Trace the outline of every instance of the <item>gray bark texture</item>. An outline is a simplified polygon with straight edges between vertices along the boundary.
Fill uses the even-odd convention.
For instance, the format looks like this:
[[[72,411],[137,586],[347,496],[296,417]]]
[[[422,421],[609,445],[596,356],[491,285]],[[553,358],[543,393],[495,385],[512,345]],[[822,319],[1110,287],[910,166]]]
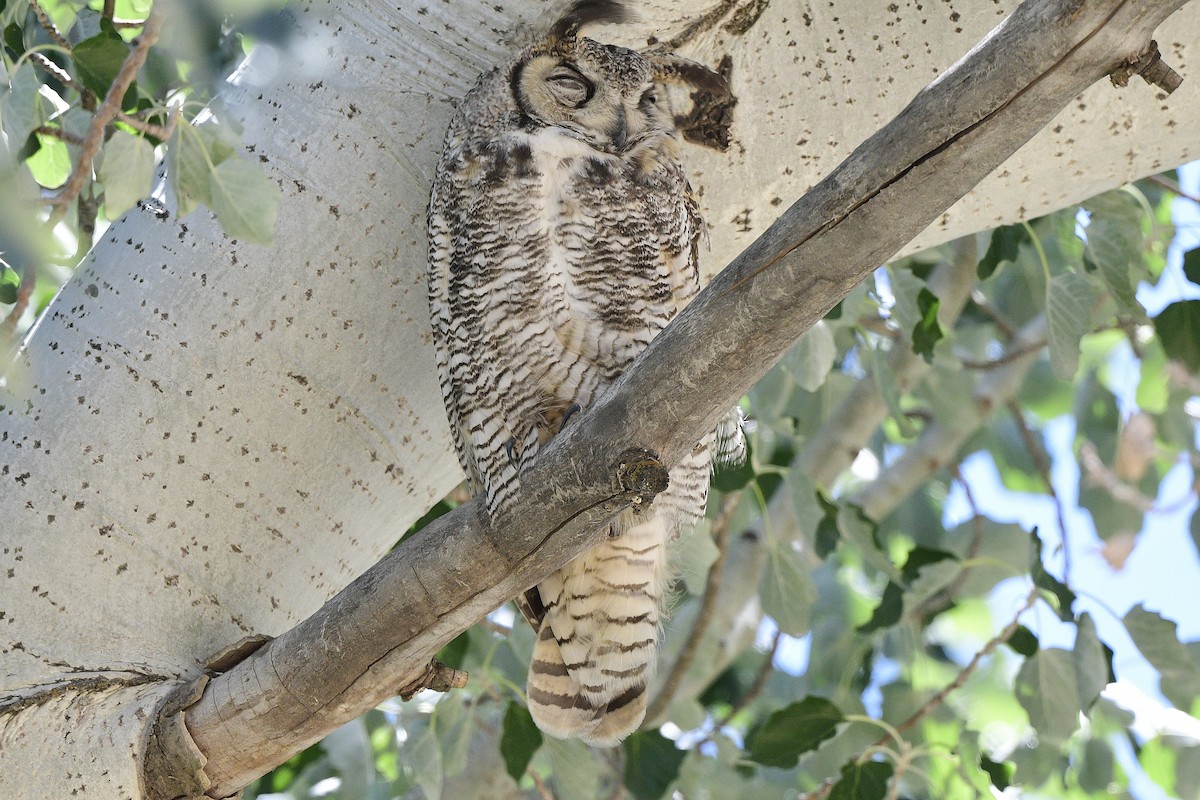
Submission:
[[[1196,3],[1157,33],[1166,60],[1190,79],[1169,99],[1138,81],[1121,91],[1093,82],[1145,49],[1155,28],[1183,2],[1040,2],[921,12],[907,6],[878,18],[853,2],[802,12],[780,3],[649,4],[636,25],[594,32],[595,37],[643,45],[648,32],[707,64],[731,56],[738,117],[731,154],[690,153],[713,232],[712,268],[734,260],[608,394],[550,447],[527,478],[514,514],[491,521],[473,501],[431,525],[379,560],[412,522],[459,481],[436,383],[425,308],[424,203],[442,132],[473,79],[516,47],[508,33],[547,11],[531,1],[468,9],[442,4],[393,10],[359,1],[293,4],[302,44],[287,53],[260,51],[227,92],[225,106],[246,125],[246,140],[285,193],[274,245],[267,248],[230,241],[204,210],[181,220],[136,210],[112,227],[34,330],[0,394],[0,566],[5,576],[0,637],[0,797],[226,797],[304,746],[420,678],[442,643],[585,548],[599,521],[654,489],[653,480],[844,294],[886,258],[1001,222],[1036,215],[1194,157],[1200,128],[1195,76],[1186,75],[1200,37]],[[844,158],[842,165],[762,233],[766,223]],[[1003,24],[949,71],[949,65],[1001,20]],[[893,122],[873,133],[937,74]]]

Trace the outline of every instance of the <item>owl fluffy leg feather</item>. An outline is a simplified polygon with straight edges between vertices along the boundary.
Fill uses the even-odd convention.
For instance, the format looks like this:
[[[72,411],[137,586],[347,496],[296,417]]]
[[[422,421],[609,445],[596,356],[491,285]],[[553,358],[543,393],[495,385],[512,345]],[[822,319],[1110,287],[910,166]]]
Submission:
[[[545,610],[533,656],[528,683],[529,706],[535,721],[542,730],[559,738],[576,737],[595,745],[613,745],[638,728],[646,709],[646,688],[656,666],[662,601],[667,577],[666,555],[667,527],[660,515],[625,513],[613,523],[617,534],[591,549],[538,586]]]

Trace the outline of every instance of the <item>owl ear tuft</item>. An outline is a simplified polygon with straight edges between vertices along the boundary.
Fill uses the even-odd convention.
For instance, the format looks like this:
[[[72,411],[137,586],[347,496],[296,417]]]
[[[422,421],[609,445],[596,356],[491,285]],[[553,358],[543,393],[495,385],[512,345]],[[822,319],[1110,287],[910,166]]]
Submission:
[[[653,77],[656,82],[668,84],[683,84],[698,90],[704,90],[716,96],[732,96],[728,81],[723,75],[697,62],[669,53],[655,53],[648,56],[653,68]]]
[[[587,25],[601,23],[609,23],[616,24],[628,22],[632,19],[632,15],[623,3],[616,0],[576,0],[552,27],[549,33],[549,39],[556,41],[575,38],[579,31]]]

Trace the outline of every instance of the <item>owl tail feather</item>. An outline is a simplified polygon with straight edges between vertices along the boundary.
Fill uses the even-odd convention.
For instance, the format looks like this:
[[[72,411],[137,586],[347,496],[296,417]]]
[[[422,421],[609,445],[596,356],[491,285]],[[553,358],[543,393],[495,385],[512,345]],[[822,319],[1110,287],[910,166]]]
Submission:
[[[546,611],[533,652],[527,690],[530,711],[537,726],[557,738],[579,738],[591,745],[611,747],[636,730],[644,717],[647,705],[646,689],[656,666],[662,599],[666,581],[666,553],[667,527],[657,514],[636,516],[629,512],[614,523],[614,531],[624,531],[598,545],[544,581],[538,588]]]

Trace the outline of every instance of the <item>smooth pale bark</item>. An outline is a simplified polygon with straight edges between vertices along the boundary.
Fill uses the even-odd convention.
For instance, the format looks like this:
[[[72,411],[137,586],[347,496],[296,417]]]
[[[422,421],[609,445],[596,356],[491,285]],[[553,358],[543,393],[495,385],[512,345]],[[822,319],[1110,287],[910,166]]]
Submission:
[[[424,206],[432,165],[453,106],[482,70],[503,60],[513,46],[504,32],[545,14],[542,5],[387,7],[361,2],[295,4],[294,15],[307,32],[292,53],[260,53],[225,103],[246,125],[246,139],[285,193],[275,243],[270,249],[230,242],[203,211],[182,220],[137,210],[115,225],[53,305],[7,380],[0,406],[0,573],[5,576],[0,630],[0,796],[144,797],[139,765],[157,703],[176,687],[198,679],[210,657],[248,635],[288,632],[381,556],[416,517],[458,481],[433,372],[424,299]],[[1000,18],[902,8],[899,19],[872,18],[848,2],[788,21],[781,3],[768,5],[756,21],[730,3],[715,25],[693,34],[680,50],[711,64],[728,52],[740,101],[732,153],[689,152],[714,230],[709,266],[718,267]],[[290,635],[292,664],[363,645],[396,649],[331,699],[285,683],[240,686],[237,703],[256,696],[248,716],[296,730],[279,741],[266,728],[206,729],[214,795],[232,791],[276,760],[412,678],[440,641],[545,573],[586,540],[579,520],[530,561],[539,539],[534,530],[486,545],[432,531],[416,543],[411,563],[389,578],[405,602],[359,629],[310,624]],[[1095,86],[1062,119],[1062,131],[1035,140],[977,193],[957,233],[1036,213],[1187,159],[1200,135],[1195,79],[1166,102],[1139,82],[1122,92]],[[811,322],[859,275],[915,236],[886,214],[849,233],[872,246],[849,265],[833,250],[808,267],[780,264],[792,276],[836,272],[785,335]],[[684,445],[683,427],[707,422],[675,397],[642,397],[659,418],[678,414],[679,430],[651,435],[639,418],[627,433],[670,458]],[[602,32],[611,40],[654,34],[666,42],[712,3],[650,6],[637,25]],[[725,406],[740,390],[718,362],[762,341],[714,337],[699,350],[715,367],[690,376]],[[1200,15],[1193,4],[1159,36],[1167,60],[1184,67],[1200,38]],[[209,703],[246,677],[271,679],[275,647],[215,681]],[[941,173],[926,160],[915,184],[963,192],[980,177]],[[1108,44],[1088,65],[1141,49],[1137,38]],[[549,492],[539,501],[566,520],[582,509]],[[598,411],[568,437],[575,442],[615,417]],[[1016,59],[1029,70],[1045,53],[1005,53],[994,69]],[[540,475],[578,463],[561,448]],[[817,226],[837,216],[834,208],[813,208],[806,219]],[[1033,95],[1018,123],[1051,109]],[[968,142],[966,161],[982,173],[989,168]],[[951,235],[948,226],[918,240],[926,246]],[[935,123],[945,125],[953,109],[938,108]],[[768,289],[757,279],[748,287],[756,297]],[[906,206],[926,201],[911,189]]]

